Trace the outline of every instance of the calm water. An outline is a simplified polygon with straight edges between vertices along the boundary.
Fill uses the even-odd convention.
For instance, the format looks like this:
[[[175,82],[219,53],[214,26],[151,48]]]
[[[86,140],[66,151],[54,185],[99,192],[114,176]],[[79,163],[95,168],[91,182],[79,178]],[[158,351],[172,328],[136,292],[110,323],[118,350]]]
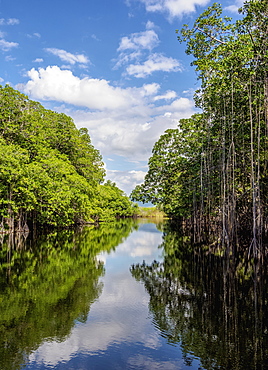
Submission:
[[[128,220],[102,226],[96,229],[88,228],[79,232],[67,231],[40,237],[33,243],[30,237],[4,241],[1,249],[0,332],[0,370],[24,369],[28,370],[49,369],[166,369],[268,369],[268,291],[266,263],[254,264],[243,257],[236,259],[231,253],[191,247],[188,238],[160,223]]]

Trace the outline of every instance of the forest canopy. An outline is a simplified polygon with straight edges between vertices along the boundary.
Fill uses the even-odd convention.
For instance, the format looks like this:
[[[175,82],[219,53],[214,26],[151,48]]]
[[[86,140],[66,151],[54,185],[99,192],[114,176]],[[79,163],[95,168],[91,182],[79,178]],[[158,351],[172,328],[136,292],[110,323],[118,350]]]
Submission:
[[[187,119],[182,119],[177,128],[167,130],[155,144],[149,162],[149,169],[143,184],[136,186],[131,195],[133,200],[150,202],[161,207],[169,216],[187,220],[192,229],[200,236],[201,230],[213,234],[218,243],[228,245],[238,243],[238,235],[245,231],[251,235],[250,248],[256,253],[261,248],[263,237],[267,230],[268,188],[267,165],[268,91],[268,0],[252,0],[246,2],[240,10],[242,18],[234,23],[230,18],[223,17],[221,5],[216,3],[203,12],[195,21],[192,27],[184,25],[181,31],[177,31],[179,42],[186,42],[186,53],[193,56],[193,62],[201,87],[195,92],[195,103],[200,112]]]
[[[86,128],[77,129],[72,119],[64,114],[45,109],[40,103],[32,101],[25,95],[7,85],[4,87],[0,86],[0,232],[7,231],[20,230],[35,225],[60,226],[67,226],[102,220],[110,220],[116,217],[125,216],[132,216],[136,208],[126,195],[113,183],[108,181],[103,185],[105,173],[104,167],[100,153],[92,144]]]

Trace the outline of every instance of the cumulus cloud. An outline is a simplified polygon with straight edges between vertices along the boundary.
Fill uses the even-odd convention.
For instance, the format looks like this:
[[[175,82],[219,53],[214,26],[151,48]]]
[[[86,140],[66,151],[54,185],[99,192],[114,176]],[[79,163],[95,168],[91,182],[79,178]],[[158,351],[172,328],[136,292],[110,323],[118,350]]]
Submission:
[[[138,0],[145,5],[146,10],[149,12],[159,12],[167,14],[170,20],[174,19],[176,17],[180,17],[185,14],[195,12],[197,6],[204,6],[208,4],[211,0]]]
[[[135,185],[141,182],[145,173],[141,169],[141,165],[145,166],[148,159],[151,155],[153,146],[166,129],[177,127],[179,119],[189,117],[195,110],[193,101],[189,98],[178,97],[174,91],[165,91],[160,94],[161,86],[157,83],[144,84],[140,87],[131,87],[125,88],[114,86],[108,81],[103,79],[81,78],[74,76],[70,70],[62,70],[56,66],[52,66],[45,68],[33,69],[28,72],[29,81],[23,86],[18,87],[32,98],[39,100],[51,100],[71,104],[71,107],[64,105],[56,109],[71,116],[78,127],[87,127],[93,144],[100,151],[103,156],[111,157],[111,155],[120,156],[125,159],[126,171],[118,172],[115,163],[109,162],[109,178],[116,182],[118,186],[128,194],[133,189]]]
[[[41,68],[37,70],[33,68],[27,73],[30,79],[24,87],[24,92],[37,99],[46,100],[53,100],[60,101],[75,105],[87,107],[93,109],[101,109],[125,107],[129,105],[128,99],[129,97],[124,90],[110,85],[108,81],[105,80],[85,78],[81,79],[73,75],[72,71],[66,70],[62,70],[57,66],[49,66],[45,69]]]
[[[124,171],[112,170],[106,170],[106,175],[111,181],[115,182],[120,189],[124,190],[124,191],[128,196],[135,187],[137,185],[142,183],[146,174],[146,172],[145,171],[137,170]]]
[[[88,64],[89,62],[89,60],[85,55],[81,54],[73,54],[61,49],[53,48],[47,48],[44,50],[58,57],[63,61],[71,64],[72,65],[76,64],[74,63],[84,64]]]
[[[162,54],[155,53],[150,55],[148,59],[142,64],[133,64],[129,65],[126,69],[127,74],[138,78],[142,78],[146,77],[154,72],[162,71],[163,72],[175,72],[182,71],[182,67],[179,61],[173,58],[165,56]]]
[[[195,112],[193,100],[185,98],[178,98],[170,104],[155,106],[153,105],[154,95],[143,99],[138,106],[129,107],[127,110],[110,110],[106,112],[94,112],[76,111],[70,113],[79,127],[87,127],[89,131],[93,143],[100,151],[104,155],[110,156],[112,153],[133,162],[136,161],[142,161],[146,162],[151,155],[153,146],[166,129],[177,127],[180,119],[189,117]],[[121,181],[122,188],[125,192],[128,185],[123,183],[123,177],[119,172],[115,172],[113,176],[117,177]],[[123,175],[134,177],[137,173],[129,173]],[[136,167],[132,165],[130,170]]]

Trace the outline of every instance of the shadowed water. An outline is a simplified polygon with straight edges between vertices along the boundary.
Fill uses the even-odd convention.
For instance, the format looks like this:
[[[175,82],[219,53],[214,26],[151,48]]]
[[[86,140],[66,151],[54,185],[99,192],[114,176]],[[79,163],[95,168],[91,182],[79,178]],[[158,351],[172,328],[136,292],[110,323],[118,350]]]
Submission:
[[[5,240],[1,249],[0,334],[0,369],[6,370],[21,369],[33,370],[44,369],[171,369],[267,369],[268,352],[267,331],[267,276],[265,266],[236,258],[225,251],[218,251],[192,246],[186,237],[159,222],[125,220],[112,224],[102,225],[98,228],[87,228],[80,232],[68,231],[43,236],[34,241],[30,237]]]

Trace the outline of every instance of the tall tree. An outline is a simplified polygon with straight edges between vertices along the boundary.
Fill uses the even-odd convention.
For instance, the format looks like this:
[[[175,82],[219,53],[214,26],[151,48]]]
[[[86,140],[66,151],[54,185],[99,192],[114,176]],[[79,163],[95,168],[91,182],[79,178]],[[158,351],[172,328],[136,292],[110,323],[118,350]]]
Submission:
[[[240,11],[244,16],[242,20],[232,23],[230,18],[222,17],[222,7],[215,3],[198,17],[191,28],[187,24],[182,28],[179,40],[187,43],[186,53],[194,56],[192,64],[195,68],[201,84],[195,95],[196,106],[202,109],[202,118],[196,123],[196,115],[187,122],[192,122],[193,127],[189,135],[185,126],[186,120],[181,120],[177,132],[180,138],[179,143],[168,137],[168,130],[155,146],[152,157],[149,161],[149,169],[144,184],[135,189],[132,195],[136,198],[171,204],[184,196],[185,205],[179,204],[175,214],[180,215],[183,209],[188,208],[193,218],[201,225],[207,225],[214,234],[216,220],[220,242],[226,245],[237,244],[237,235],[243,230],[252,229],[252,250],[256,255],[262,248],[262,233],[266,229],[267,201],[267,88],[267,1],[252,0],[247,2]],[[159,145],[163,145],[163,137],[168,140],[168,159],[174,155],[175,160],[164,164],[165,172],[168,166],[175,182],[168,178],[164,188],[156,182],[162,171],[154,167],[156,156],[155,148]],[[159,194],[160,188],[164,194],[161,199],[154,200],[151,193]],[[167,153],[159,153],[158,162],[163,162]],[[195,187],[189,187],[191,179],[195,179]],[[191,156],[188,153],[188,147],[192,148]],[[170,200],[166,195],[173,193]],[[177,166],[172,165],[176,162]]]

